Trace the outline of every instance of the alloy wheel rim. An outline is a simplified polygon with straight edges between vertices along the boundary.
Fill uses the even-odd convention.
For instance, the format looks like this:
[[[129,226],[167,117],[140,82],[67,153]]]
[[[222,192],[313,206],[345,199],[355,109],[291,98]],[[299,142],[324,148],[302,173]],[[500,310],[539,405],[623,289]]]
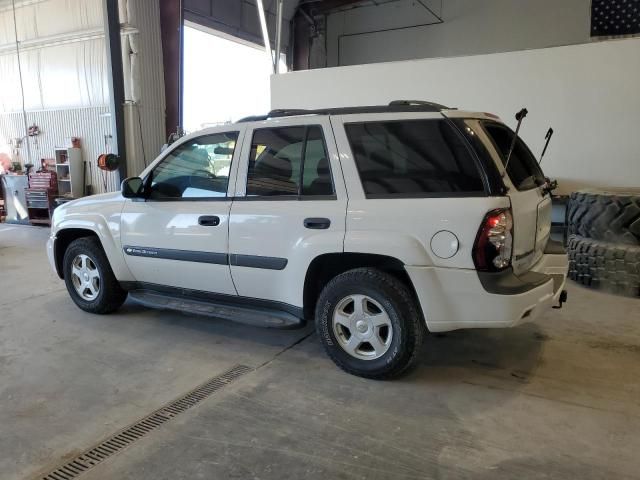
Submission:
[[[83,300],[92,301],[98,297],[101,285],[101,280],[99,271],[96,264],[91,258],[84,254],[79,254],[73,259],[71,267],[71,277],[72,283],[77,293]]]
[[[390,347],[393,337],[393,329],[390,317],[380,303],[367,295],[353,294],[345,297],[337,303],[332,320],[332,326],[334,335],[341,348],[352,357],[364,360],[374,360],[384,355]]]

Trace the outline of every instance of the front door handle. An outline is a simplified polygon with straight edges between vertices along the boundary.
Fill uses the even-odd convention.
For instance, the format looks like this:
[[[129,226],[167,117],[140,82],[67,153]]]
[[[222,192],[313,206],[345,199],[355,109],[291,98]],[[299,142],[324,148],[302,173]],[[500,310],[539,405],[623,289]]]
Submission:
[[[217,216],[200,216],[198,219],[198,224],[202,226],[218,226],[220,223],[220,218]]]
[[[331,222],[328,218],[306,218],[304,221],[304,227],[311,229],[329,229]]]

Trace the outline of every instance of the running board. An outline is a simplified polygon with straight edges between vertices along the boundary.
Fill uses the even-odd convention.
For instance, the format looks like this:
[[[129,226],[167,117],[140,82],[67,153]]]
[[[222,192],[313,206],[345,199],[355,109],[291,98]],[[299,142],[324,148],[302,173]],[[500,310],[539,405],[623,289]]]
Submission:
[[[129,292],[130,298],[147,307],[164,310],[171,310],[223,319],[258,327],[285,329],[300,328],[306,324],[303,320],[288,312],[269,308],[233,305],[211,301],[205,301],[181,297],[168,296],[165,294],[147,290],[134,290]]]

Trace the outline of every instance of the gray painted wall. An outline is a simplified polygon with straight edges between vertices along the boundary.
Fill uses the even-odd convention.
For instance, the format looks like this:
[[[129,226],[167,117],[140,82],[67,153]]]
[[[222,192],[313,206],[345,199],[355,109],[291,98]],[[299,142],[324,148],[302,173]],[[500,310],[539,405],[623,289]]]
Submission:
[[[371,6],[335,13],[328,17],[327,32],[327,54],[328,66],[348,65],[423,58],[471,55],[522,50],[590,42],[590,0],[442,0],[442,9],[440,0],[398,0]],[[437,21],[424,5],[443,18],[444,23],[386,31],[378,31],[430,23]]]
[[[567,193],[581,187],[615,188],[640,186],[640,136],[637,131],[640,120],[640,96],[637,91],[640,74],[640,38],[560,47],[454,58],[424,59],[303,71],[271,76],[272,108],[312,108],[385,104],[394,99],[425,99],[464,109],[498,114],[511,127],[515,126],[514,113],[525,106],[530,110],[520,133],[536,155],[541,153],[547,128],[553,126],[555,133],[543,164],[546,173],[560,181],[560,193]]]

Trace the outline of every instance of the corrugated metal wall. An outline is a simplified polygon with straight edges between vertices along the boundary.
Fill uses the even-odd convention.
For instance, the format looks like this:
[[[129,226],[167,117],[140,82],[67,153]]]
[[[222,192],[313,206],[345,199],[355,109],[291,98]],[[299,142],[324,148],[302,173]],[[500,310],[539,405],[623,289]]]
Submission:
[[[103,172],[96,167],[97,156],[105,151],[105,134],[110,134],[109,110],[107,106],[35,111],[26,112],[29,125],[34,124],[41,126],[41,135],[29,139],[33,163],[38,164],[40,158],[52,158],[54,154],[54,148],[70,146],[70,137],[75,136],[81,139],[82,154],[87,167],[91,166],[91,175],[87,172],[87,182],[93,186],[94,194],[119,189],[117,173]],[[22,113],[0,113],[0,138],[9,139],[22,137],[24,130]],[[22,155],[26,155],[26,148],[21,148]]]
[[[102,0],[84,0],[80,2],[70,2],[66,0],[47,0],[38,2],[16,2],[17,37],[20,43],[20,60],[24,89],[24,107],[29,111],[84,107],[108,104],[105,45],[102,21]],[[0,112],[21,111],[22,101],[16,51],[12,9],[0,9]]]
[[[43,134],[36,139],[30,139],[32,161],[37,164],[40,158],[53,156],[53,147],[68,145],[71,135],[82,138],[84,158],[92,163],[93,176],[91,182],[94,193],[119,189],[117,174],[104,174],[95,168],[97,156],[109,150],[104,137],[111,129],[108,117],[99,115],[108,113],[108,100],[105,46],[102,29],[102,0],[84,0],[81,5],[69,0],[46,0],[34,3],[19,3],[16,11],[18,34],[22,47],[21,59],[28,124],[39,124]],[[127,141],[127,169],[130,176],[138,175],[158,154],[165,140],[165,104],[159,8],[159,0],[120,0],[120,21],[124,25],[122,38],[125,91],[125,133]],[[20,110],[22,106],[14,41],[13,12],[7,8],[0,8],[0,29],[0,152],[13,153],[8,141],[25,136]],[[24,143],[16,160],[26,161],[27,153]]]

